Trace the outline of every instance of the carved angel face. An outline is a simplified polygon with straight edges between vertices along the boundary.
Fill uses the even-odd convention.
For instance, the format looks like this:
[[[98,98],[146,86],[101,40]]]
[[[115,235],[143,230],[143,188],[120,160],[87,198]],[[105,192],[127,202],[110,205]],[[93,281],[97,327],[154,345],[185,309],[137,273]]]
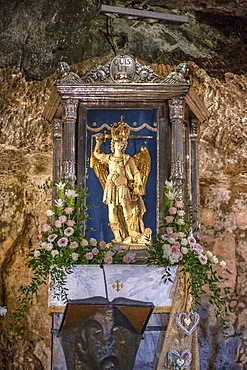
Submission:
[[[124,153],[126,149],[127,145],[127,141],[117,141],[113,140],[111,144],[111,148],[112,152],[116,154],[117,153]]]

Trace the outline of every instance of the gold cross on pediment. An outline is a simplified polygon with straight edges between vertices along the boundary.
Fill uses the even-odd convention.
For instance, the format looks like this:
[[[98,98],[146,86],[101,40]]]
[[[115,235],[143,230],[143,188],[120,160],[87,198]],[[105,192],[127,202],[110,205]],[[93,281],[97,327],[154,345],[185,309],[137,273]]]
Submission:
[[[112,285],[113,290],[114,288],[118,293],[124,286],[124,285],[122,282],[121,284],[119,280],[115,280],[117,281]]]

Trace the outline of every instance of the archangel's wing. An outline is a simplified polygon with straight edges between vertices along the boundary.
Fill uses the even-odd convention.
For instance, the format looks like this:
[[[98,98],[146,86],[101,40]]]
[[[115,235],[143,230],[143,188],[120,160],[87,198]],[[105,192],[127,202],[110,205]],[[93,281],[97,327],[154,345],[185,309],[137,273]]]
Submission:
[[[146,186],[147,182],[151,167],[151,158],[147,147],[143,146],[141,146],[139,153],[135,154],[133,157],[135,161],[137,167],[140,172],[141,176],[141,181],[142,179],[144,193],[146,193]]]
[[[107,164],[101,163],[100,160],[95,157],[93,153],[92,154],[90,160],[90,167],[94,169],[94,171],[102,186],[103,190],[105,189],[106,180],[108,175],[108,168]]]

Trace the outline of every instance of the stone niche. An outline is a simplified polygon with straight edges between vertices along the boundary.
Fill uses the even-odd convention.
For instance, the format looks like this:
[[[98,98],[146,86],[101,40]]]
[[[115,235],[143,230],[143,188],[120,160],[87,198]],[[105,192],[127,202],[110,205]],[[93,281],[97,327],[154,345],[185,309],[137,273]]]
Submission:
[[[176,176],[177,181],[190,186],[193,209],[197,208],[197,136],[198,124],[208,118],[207,110],[190,85],[188,65],[182,63],[166,77],[159,77],[150,66],[142,65],[131,56],[115,56],[105,65],[95,67],[85,75],[81,77],[70,71],[68,64],[62,62],[60,66],[60,77],[44,110],[44,117],[54,123],[54,179],[59,181],[60,179],[69,180],[88,188],[89,196],[87,201],[95,207],[90,215],[91,219],[90,225],[94,230],[92,237],[101,238],[110,243],[113,237],[109,224],[107,210],[102,201],[102,187],[90,165],[90,161],[98,133],[103,139],[104,151],[110,153],[111,128],[114,123],[124,120],[128,127],[129,137],[126,153],[132,156],[137,155],[143,145],[148,148],[151,160],[150,171],[146,186],[146,192],[143,198],[146,205],[146,212],[143,219],[154,235],[158,231],[164,182],[172,176]],[[53,360],[52,369],[66,369],[66,365],[59,362],[62,357],[60,343],[56,338],[63,319],[60,304],[50,304],[53,317]],[[157,310],[153,301],[154,306],[154,310],[146,327],[159,332],[159,342],[163,337],[170,309]],[[145,264],[145,247],[138,248],[139,264]],[[148,363],[145,369],[153,369],[154,357]],[[140,300],[145,303],[149,302],[151,292]],[[139,297],[127,294],[124,298],[137,300]],[[143,365],[136,364],[134,368],[144,369]],[[129,272],[128,279],[134,276],[135,272]],[[132,243],[126,249],[136,249]],[[114,272],[117,281],[119,270]],[[143,272],[143,282],[148,274]],[[122,297],[120,289],[117,295],[118,298]],[[140,355],[137,363],[141,364]],[[138,264],[132,268],[139,269]],[[160,356],[155,351],[155,357]],[[92,290],[92,297],[96,293]]]

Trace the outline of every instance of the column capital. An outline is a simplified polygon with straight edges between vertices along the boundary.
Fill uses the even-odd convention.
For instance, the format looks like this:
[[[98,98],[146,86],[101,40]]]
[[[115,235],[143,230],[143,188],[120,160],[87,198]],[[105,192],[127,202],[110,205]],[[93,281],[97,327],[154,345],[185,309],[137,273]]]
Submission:
[[[72,98],[65,98],[67,99],[63,99],[63,105],[64,109],[63,116],[64,121],[71,121],[75,122],[77,117],[77,111],[78,103],[78,99]]]
[[[170,100],[169,100],[170,118],[171,122],[174,123],[178,121],[183,121],[184,119],[184,110],[185,100],[182,98],[174,98]]]

